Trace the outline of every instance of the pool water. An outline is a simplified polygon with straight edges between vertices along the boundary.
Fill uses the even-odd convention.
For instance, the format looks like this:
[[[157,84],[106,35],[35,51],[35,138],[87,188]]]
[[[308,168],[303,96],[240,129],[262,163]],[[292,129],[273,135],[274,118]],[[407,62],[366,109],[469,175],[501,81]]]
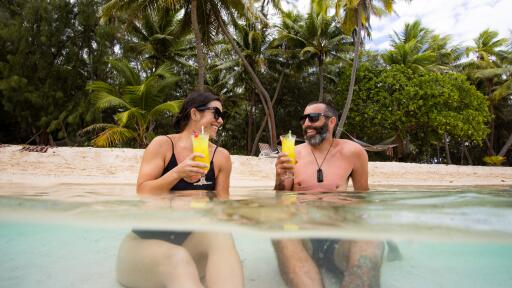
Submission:
[[[98,186],[67,186],[37,187],[16,186],[2,187],[0,200],[0,287],[121,287],[116,281],[116,260],[119,246],[123,238],[134,227],[147,229],[226,232],[232,234],[243,265],[246,287],[284,287],[271,241],[278,239],[290,239],[329,238],[355,241],[371,240],[396,243],[402,260],[389,261],[388,257],[397,252],[386,248],[381,270],[381,287],[512,287],[512,187],[445,188],[385,187],[364,194],[346,193],[324,193],[316,194],[274,193],[257,187],[231,192],[235,195],[244,195],[228,201],[209,201],[206,197],[192,196],[157,199],[139,199],[131,193],[119,193],[119,186],[103,190]],[[340,276],[324,271],[324,282],[327,287],[339,287]]]

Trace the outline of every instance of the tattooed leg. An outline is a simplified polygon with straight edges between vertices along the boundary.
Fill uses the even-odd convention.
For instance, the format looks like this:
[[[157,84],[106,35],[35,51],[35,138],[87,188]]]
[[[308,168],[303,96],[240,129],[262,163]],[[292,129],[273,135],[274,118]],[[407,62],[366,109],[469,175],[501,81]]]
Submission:
[[[348,259],[343,281],[341,285],[342,288],[380,288],[380,273],[382,261],[382,257],[384,248],[384,243],[379,241],[351,241],[349,251]]]

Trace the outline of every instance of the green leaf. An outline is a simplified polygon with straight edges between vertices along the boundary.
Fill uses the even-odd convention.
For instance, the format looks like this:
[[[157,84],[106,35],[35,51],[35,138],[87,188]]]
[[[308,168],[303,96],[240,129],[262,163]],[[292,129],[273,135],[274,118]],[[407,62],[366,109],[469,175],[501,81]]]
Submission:
[[[121,127],[116,126],[108,128],[97,136],[96,138],[92,140],[93,147],[113,147],[118,146],[124,143],[129,140],[137,137],[137,133],[129,129]]]
[[[161,119],[161,118],[170,116],[175,115],[178,113],[183,103],[183,100],[177,100],[173,101],[169,101],[160,105],[156,106],[149,114],[149,118],[155,120]]]

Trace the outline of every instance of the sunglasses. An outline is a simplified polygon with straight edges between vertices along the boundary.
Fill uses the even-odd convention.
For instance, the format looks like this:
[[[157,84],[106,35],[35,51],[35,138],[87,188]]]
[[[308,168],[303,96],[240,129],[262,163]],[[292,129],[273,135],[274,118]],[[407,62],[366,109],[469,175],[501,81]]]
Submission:
[[[319,121],[321,116],[328,118],[335,117],[333,116],[321,113],[308,113],[310,114],[305,114],[300,117],[300,122],[303,126],[307,118],[310,123],[315,123]]]
[[[209,110],[213,111],[213,115],[215,120],[219,120],[220,118],[224,119],[224,116],[223,111],[221,111],[218,107],[202,106],[201,106],[196,108],[199,111],[204,111]]]

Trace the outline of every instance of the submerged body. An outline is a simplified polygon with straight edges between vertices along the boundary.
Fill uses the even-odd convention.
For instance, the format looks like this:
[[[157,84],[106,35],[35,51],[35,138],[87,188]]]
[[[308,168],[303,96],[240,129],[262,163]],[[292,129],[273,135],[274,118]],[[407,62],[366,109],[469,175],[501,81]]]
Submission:
[[[349,178],[352,179],[354,190],[362,192],[369,190],[368,183],[368,156],[362,147],[355,143],[347,140],[334,139],[332,135],[336,122],[336,111],[331,107],[323,103],[315,102],[307,106],[301,119],[302,129],[306,143],[296,147],[296,163],[291,162],[285,153],[280,154],[276,162],[276,190],[299,191],[311,193],[326,192],[347,191]],[[334,239],[289,239],[273,241],[282,276],[289,287],[324,287],[321,270],[325,269],[339,273],[342,277],[342,287],[380,287],[380,269],[383,247],[383,243],[376,241],[342,241]],[[293,178],[283,176],[292,173]]]
[[[224,149],[216,146],[209,142],[209,138],[215,139],[218,128],[222,125],[222,106],[219,98],[209,93],[195,92],[186,98],[174,124],[181,133],[156,137],[145,150],[137,182],[137,193],[141,196],[164,196],[165,202],[170,200],[165,196],[174,195],[202,195],[208,191],[214,192],[219,199],[229,198],[229,181],[231,170],[230,154]],[[155,231],[139,228],[126,235],[120,246],[117,263],[117,278],[122,285],[133,288],[140,287],[211,287],[243,287],[243,274],[239,256],[231,235],[224,233],[205,233],[185,231]],[[194,143],[193,135],[200,131],[207,131],[208,135],[200,136],[200,143]],[[170,209],[177,199],[171,198]],[[201,178],[207,183],[199,182]]]

